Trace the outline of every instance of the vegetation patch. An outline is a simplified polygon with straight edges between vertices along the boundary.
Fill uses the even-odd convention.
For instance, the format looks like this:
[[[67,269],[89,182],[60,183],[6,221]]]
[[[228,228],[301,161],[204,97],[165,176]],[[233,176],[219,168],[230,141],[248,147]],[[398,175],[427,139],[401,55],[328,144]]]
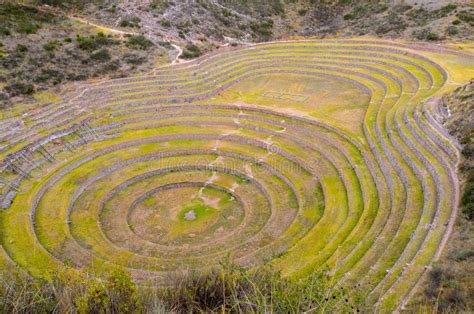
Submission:
[[[237,309],[244,312],[261,310],[263,308],[277,312],[300,312],[312,310],[351,311],[362,311],[367,308],[364,302],[364,294],[357,287],[348,289],[333,286],[328,275],[316,273],[306,279],[296,281],[283,278],[278,271],[268,268],[246,270],[234,265],[227,264],[204,273],[190,272],[176,275],[171,286],[164,288],[157,286],[142,288],[135,283],[125,271],[119,268],[106,272],[100,267],[88,268],[89,277],[66,268],[56,274],[51,282],[32,280],[24,274],[13,272],[3,274],[0,290],[4,310],[13,312],[20,307],[35,312],[49,312],[55,310],[83,313],[119,312],[124,313],[167,311],[165,312],[198,312],[233,311]],[[92,276],[101,275],[100,279]]]
[[[41,28],[43,24],[53,23],[56,21],[56,17],[52,14],[41,11],[34,7],[23,5],[19,5],[9,1],[7,1],[0,6],[0,34],[7,36],[11,35],[13,32],[25,34],[29,34],[36,33]]]
[[[183,51],[182,57],[185,59],[191,59],[196,58],[202,55],[203,54],[201,50],[197,45],[192,43],[188,43]]]
[[[144,36],[140,35],[136,36],[132,35],[134,36],[130,36],[126,44],[129,47],[135,49],[139,49],[146,50],[153,46],[154,45],[151,41],[147,39]]]

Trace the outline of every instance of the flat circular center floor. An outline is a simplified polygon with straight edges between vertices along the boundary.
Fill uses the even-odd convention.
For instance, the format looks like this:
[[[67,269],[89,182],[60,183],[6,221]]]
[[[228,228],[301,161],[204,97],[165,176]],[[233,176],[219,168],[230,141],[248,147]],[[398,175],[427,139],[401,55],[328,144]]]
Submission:
[[[146,198],[131,211],[129,223],[133,231],[142,238],[155,243],[178,245],[189,243],[197,243],[211,239],[227,233],[238,226],[242,221],[244,214],[243,208],[236,198],[224,190],[204,186],[202,187],[180,187],[158,192]]]

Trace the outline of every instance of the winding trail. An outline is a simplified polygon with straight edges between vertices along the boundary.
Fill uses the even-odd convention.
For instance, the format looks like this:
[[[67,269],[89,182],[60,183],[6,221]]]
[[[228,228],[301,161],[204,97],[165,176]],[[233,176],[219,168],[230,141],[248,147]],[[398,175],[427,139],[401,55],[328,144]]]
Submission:
[[[183,53],[183,52],[182,48],[177,45],[170,42],[171,46],[173,46],[177,51],[178,52],[174,59],[171,63],[173,65],[181,62],[180,58]]]
[[[123,36],[128,35],[137,36],[135,35],[140,35],[139,33],[126,31],[120,29],[114,28],[93,22],[90,21],[82,17],[80,17],[72,15],[68,15],[68,18],[84,24],[96,27],[104,30],[108,32]]]
[[[134,36],[138,36],[142,34],[136,32],[132,32],[126,31],[108,26],[92,22],[85,18],[72,15],[69,15],[68,18],[87,25],[93,26],[111,33],[119,35],[122,37],[127,35]],[[173,60],[171,61],[171,65],[175,65],[174,64],[187,62],[189,61],[184,61],[180,59],[183,52],[182,48],[177,45],[173,43],[171,39],[166,37],[164,41],[169,43],[177,52],[177,53]],[[154,36],[146,36],[152,41],[155,39]],[[154,73],[155,70],[153,70],[148,73],[150,74]]]

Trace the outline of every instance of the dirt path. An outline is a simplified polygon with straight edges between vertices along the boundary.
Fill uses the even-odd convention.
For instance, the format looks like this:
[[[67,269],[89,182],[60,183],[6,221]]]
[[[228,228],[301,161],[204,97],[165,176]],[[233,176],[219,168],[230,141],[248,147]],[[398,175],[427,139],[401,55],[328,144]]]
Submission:
[[[129,35],[133,36],[137,36],[141,34],[140,33],[134,32],[130,32],[118,29],[103,25],[92,22],[84,18],[70,15],[69,18],[78,22],[88,25],[93,26],[108,32],[122,36]],[[169,39],[164,38],[164,41],[169,42],[173,48],[177,51],[177,53],[173,60],[170,63],[174,65],[183,61],[179,59],[183,53],[183,52],[182,48],[175,44]]]
[[[98,24],[91,22],[88,20],[81,17],[74,16],[70,15],[69,18],[78,22],[96,27],[104,30],[111,33],[117,34],[122,36],[127,35],[139,35],[139,33],[131,32],[124,31],[119,29],[113,28],[103,25]]]
[[[177,45],[170,42],[171,46],[173,46],[177,51],[178,52],[174,59],[175,60],[172,60],[171,64],[175,64],[180,62],[180,58],[183,53],[183,50]]]

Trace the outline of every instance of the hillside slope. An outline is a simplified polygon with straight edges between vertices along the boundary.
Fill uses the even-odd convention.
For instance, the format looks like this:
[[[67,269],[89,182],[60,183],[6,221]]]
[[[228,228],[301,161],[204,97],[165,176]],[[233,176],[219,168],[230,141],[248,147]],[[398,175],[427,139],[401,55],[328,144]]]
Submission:
[[[190,59],[223,46],[292,38],[311,37],[337,37],[372,36],[426,41],[451,40],[468,40],[473,38],[474,10],[467,1],[418,1],[414,3],[402,1],[374,1],[364,2],[345,0],[330,1],[314,0],[291,1],[271,0],[248,1],[244,0],[210,0],[188,1],[148,0],[138,2],[130,0],[121,1],[111,0],[81,1],[34,0],[30,1],[5,1],[0,10],[0,89],[0,101],[5,105],[31,101],[30,95],[68,82],[103,77],[116,77],[149,71],[159,64],[167,63],[182,50],[181,58]],[[140,34],[147,38],[136,37],[128,38],[133,34]],[[109,33],[111,27],[117,31]]]
[[[472,79],[469,83],[444,96],[439,105],[440,114],[443,118],[444,125],[462,146],[461,157],[459,169],[461,183],[463,187],[463,192],[460,203],[460,211],[448,248],[444,253],[442,258],[428,274],[423,290],[417,299],[420,304],[436,305],[439,311],[468,311],[474,308],[474,275],[472,271],[474,264],[474,83]]]

